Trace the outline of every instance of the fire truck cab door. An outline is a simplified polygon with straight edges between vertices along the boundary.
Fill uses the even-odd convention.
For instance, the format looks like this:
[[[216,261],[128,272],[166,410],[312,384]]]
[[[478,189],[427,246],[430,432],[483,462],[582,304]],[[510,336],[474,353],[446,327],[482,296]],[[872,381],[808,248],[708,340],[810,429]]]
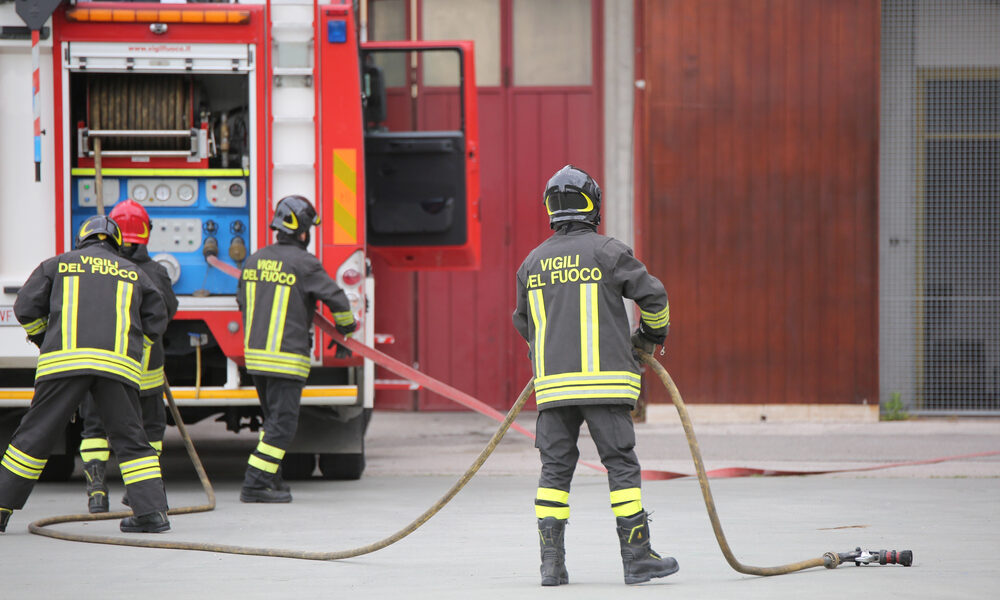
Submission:
[[[371,42],[362,44],[362,86],[364,95],[366,236],[371,253],[382,256],[391,266],[414,269],[478,269],[480,260],[479,182],[477,114],[472,42]]]

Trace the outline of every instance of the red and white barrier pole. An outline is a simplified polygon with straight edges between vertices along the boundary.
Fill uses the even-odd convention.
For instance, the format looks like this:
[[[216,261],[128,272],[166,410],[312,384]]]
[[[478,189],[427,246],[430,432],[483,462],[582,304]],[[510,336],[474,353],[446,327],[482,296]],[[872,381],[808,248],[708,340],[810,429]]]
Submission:
[[[40,52],[39,48],[40,36],[40,30],[31,29],[32,55],[32,80],[33,90],[32,105],[33,109],[34,147],[35,182],[41,182],[41,126],[40,122],[41,104],[39,95],[40,93]]]

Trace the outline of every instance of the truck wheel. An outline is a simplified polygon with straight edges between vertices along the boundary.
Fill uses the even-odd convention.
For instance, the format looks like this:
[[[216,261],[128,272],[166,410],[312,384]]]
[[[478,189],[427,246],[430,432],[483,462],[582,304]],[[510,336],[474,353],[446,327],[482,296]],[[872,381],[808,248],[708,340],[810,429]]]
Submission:
[[[323,480],[356,480],[360,479],[366,465],[365,456],[363,452],[361,453],[325,454],[319,454],[319,465]]]
[[[292,453],[288,453],[283,460],[282,467],[282,475],[285,479],[292,480],[301,480],[311,478],[316,465],[316,454]]]
[[[38,481],[64,482],[69,480],[74,470],[75,464],[75,455],[60,454],[50,456]]]

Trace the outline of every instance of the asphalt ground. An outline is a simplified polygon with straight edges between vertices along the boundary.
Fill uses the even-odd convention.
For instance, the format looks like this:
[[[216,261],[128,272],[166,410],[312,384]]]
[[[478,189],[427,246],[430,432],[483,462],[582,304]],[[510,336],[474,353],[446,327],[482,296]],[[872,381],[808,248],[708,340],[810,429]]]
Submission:
[[[68,483],[40,483],[23,511],[14,512],[7,534],[0,535],[0,598],[328,598],[569,598],[647,597],[696,598],[983,598],[996,597],[1000,576],[995,564],[1000,545],[1000,455],[872,471],[789,477],[755,477],[712,480],[719,515],[734,553],[746,565],[772,566],[854,549],[911,549],[915,566],[844,566],[768,578],[741,575],[728,567],[714,539],[696,479],[647,482],[643,488],[643,504],[652,512],[652,547],[679,560],[678,574],[638,586],[625,586],[604,475],[580,466],[574,481],[566,543],[570,585],[553,588],[539,587],[537,538],[532,506],[539,460],[530,440],[512,431],[470,484],[435,517],[403,541],[375,553],[336,563],[73,543],[29,534],[26,525],[37,518],[85,511],[82,476]],[[246,457],[256,440],[252,433],[232,434],[216,423],[200,423],[190,428],[219,496],[215,512],[172,517],[173,530],[150,539],[326,551],[344,550],[372,543],[401,529],[438,499],[470,464],[496,428],[488,418],[468,413],[375,413],[367,441],[368,468],[362,480],[349,482],[294,481],[292,505],[243,505],[237,499]],[[1000,450],[1000,420],[953,420],[864,424],[767,424],[695,426],[707,468],[744,467],[791,470],[843,469]],[[680,426],[639,424],[637,451],[644,468],[694,472]],[[205,499],[174,428],[169,429],[163,466],[171,506],[201,505]],[[55,525],[61,531],[118,536],[116,521]],[[584,460],[598,461],[587,433],[580,436]],[[121,479],[111,478],[113,503],[121,496]],[[533,430],[533,414],[525,414],[518,421]]]

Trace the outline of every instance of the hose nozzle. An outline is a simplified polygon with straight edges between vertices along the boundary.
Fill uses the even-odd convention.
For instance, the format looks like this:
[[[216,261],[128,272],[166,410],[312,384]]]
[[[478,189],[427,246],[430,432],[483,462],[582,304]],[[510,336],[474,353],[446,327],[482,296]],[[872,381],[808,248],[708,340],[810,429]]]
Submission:
[[[898,564],[907,567],[911,566],[913,561],[913,554],[911,550],[881,550],[877,551],[863,550],[858,546],[853,552],[839,553],[837,556],[839,562],[847,562],[852,561],[858,566],[873,564],[885,565],[890,564]],[[823,556],[825,561],[828,555],[833,553],[828,553]],[[825,565],[829,568],[834,568],[827,565]]]

